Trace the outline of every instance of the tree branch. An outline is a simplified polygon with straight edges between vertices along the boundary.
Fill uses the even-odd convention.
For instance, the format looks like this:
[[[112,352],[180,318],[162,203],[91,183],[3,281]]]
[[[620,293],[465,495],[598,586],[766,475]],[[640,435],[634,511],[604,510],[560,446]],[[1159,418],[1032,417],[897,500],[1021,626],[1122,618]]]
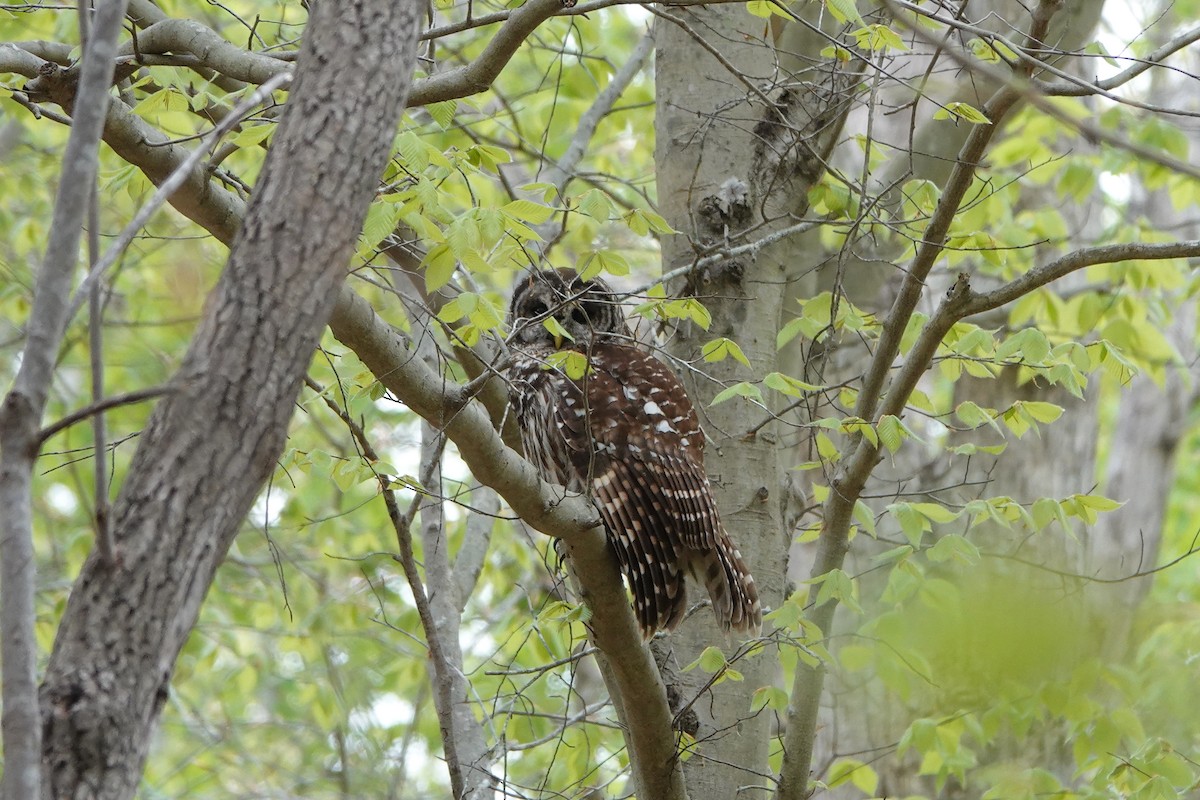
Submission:
[[[899,351],[900,340],[922,294],[927,276],[942,252],[951,225],[989,145],[1008,113],[1024,95],[1012,82],[1002,84],[982,109],[990,122],[975,126],[963,146],[884,324],[882,334],[863,381],[854,414],[864,419],[873,419],[880,403],[885,382]],[[829,496],[824,505],[822,530],[811,574],[814,579],[842,567],[849,545],[849,531],[855,504],[878,461],[877,451],[864,436],[849,444],[830,483]],[[799,800],[806,797],[825,669],[823,663],[811,668],[800,661],[796,666],[777,797],[781,800]],[[1041,0],[1034,9],[1026,43],[1042,42],[1053,14],[1061,5],[1061,0]],[[838,602],[830,600],[812,609],[809,620],[828,637]],[[1027,80],[1034,66],[1023,63],[1016,71]],[[966,285],[955,289],[965,293]]]
[[[45,428],[39,432],[39,444],[43,444],[58,433],[75,424],[94,415],[116,407],[132,404],[164,395],[177,390],[170,386],[157,386],[111,396],[99,400],[84,408],[70,414]]]
[[[468,398],[461,387],[433,371],[417,356],[412,342],[380,321],[367,301],[345,288],[330,324],[335,337],[352,349],[385,386],[413,410],[454,441],[461,456],[477,479],[496,490],[523,519],[539,530],[562,539],[581,583],[581,596],[592,612],[590,621],[592,638],[608,663],[628,721],[626,735],[638,796],[682,800],[685,796],[665,692],[656,665],[640,638],[618,569],[594,506],[582,497],[541,481],[534,467],[502,443],[484,406]]]
[[[79,101],[68,139],[50,228],[51,236],[37,280],[21,361],[14,384],[0,409],[0,508],[6,509],[0,517],[0,663],[3,671],[2,700],[3,707],[2,732],[5,765],[0,794],[10,798],[38,798],[42,792],[40,775],[42,731],[37,684],[37,646],[35,632],[35,563],[32,536],[32,472],[39,448],[39,430],[67,320],[67,299],[79,254],[79,245],[90,193],[79,189],[93,185],[98,167],[98,146],[105,114],[107,93],[115,68],[116,45],[125,11],[124,0],[111,0],[100,5],[85,46],[77,89]]]

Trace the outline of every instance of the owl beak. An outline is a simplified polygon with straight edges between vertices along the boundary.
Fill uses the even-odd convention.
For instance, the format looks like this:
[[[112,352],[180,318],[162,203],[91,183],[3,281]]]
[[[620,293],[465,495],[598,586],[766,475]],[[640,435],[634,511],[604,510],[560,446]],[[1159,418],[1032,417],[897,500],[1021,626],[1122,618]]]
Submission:
[[[563,337],[557,333],[552,333],[552,336],[556,351],[562,348]]]

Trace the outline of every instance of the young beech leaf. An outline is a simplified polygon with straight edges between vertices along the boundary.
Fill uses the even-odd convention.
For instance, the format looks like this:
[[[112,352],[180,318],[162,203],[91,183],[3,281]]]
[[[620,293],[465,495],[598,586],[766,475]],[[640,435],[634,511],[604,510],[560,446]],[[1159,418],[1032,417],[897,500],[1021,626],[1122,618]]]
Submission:
[[[708,646],[700,655],[697,659],[685,667],[683,671],[690,671],[698,667],[705,672],[712,674],[726,666],[727,661],[724,655],[720,649],[714,646]]]
[[[519,199],[510,202],[500,209],[503,214],[521,221],[539,224],[546,222],[554,213],[554,209],[528,200]]]
[[[731,357],[749,368],[751,363],[738,345],[730,339],[722,337],[705,343],[702,348],[702,356],[706,362],[716,362]]]
[[[712,401],[710,405],[714,406],[727,400],[735,396],[739,396],[755,400],[761,403],[763,400],[761,392],[757,386],[748,382],[743,381],[733,385],[719,393]]]
[[[860,24],[863,22],[863,18],[857,9],[855,0],[825,0],[825,5],[839,22],[844,23],[847,21],[852,21]]]
[[[437,244],[427,254],[424,260],[426,287],[428,291],[432,292],[446,285],[452,276],[456,265],[456,261],[450,247],[445,244]]]
[[[960,119],[973,124],[990,124],[991,120],[980,111],[967,103],[954,101],[947,103],[934,114],[934,119]]]
[[[552,334],[574,342],[574,337],[562,326],[556,318],[552,317],[548,317],[547,319],[543,320],[542,325]]]
[[[624,215],[623,218],[628,227],[636,234],[640,236],[645,236],[651,231],[662,234],[670,234],[676,232],[661,215],[644,209],[634,209]]]
[[[956,534],[950,534],[943,537],[932,547],[926,551],[926,556],[931,562],[938,563],[952,560],[965,565],[973,565],[978,562],[980,555],[978,548],[972,543],[960,535]]]
[[[883,415],[876,426],[880,442],[893,454],[898,450],[905,438],[909,435],[907,430],[897,417],[893,415]]]
[[[573,380],[580,380],[591,371],[587,357],[582,353],[571,350],[562,350],[549,355],[542,369],[558,369]]]
[[[1063,408],[1057,405],[1048,402],[1038,401],[1018,401],[1029,416],[1041,423],[1048,424],[1053,422],[1059,418],[1063,412]]]
[[[773,372],[766,375],[763,380],[763,386],[789,396],[800,398],[807,392],[814,392],[819,391],[824,387],[802,381],[779,372]]]
[[[787,692],[781,688],[773,686],[764,686],[756,690],[752,696],[750,712],[753,714],[767,707],[780,712],[786,711],[788,699]]]
[[[869,796],[875,796],[879,781],[878,775],[872,767],[856,759],[848,758],[841,758],[834,762],[829,771],[828,786],[832,788],[848,783]]]

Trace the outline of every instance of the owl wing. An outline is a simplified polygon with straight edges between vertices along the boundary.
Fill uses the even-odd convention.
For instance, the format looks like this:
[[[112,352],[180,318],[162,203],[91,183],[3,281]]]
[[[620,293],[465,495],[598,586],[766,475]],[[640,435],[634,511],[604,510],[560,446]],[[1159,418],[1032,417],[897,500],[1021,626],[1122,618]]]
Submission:
[[[702,462],[704,440],[693,408],[681,383],[661,361],[646,353],[625,345],[601,344],[593,348],[590,358],[591,372],[580,381],[586,400],[587,416],[571,415],[572,441],[584,443],[573,453],[578,473],[588,476],[588,484],[634,593],[639,619],[644,631],[675,627],[687,609],[683,571],[694,561],[689,553],[713,551],[723,533]]]
[[[532,359],[513,368],[512,375],[526,454],[548,479],[591,494],[634,597],[635,610],[644,636],[677,626],[687,609],[684,575],[689,572],[708,589],[720,624],[747,630],[757,629],[761,616],[754,581],[721,524],[703,464],[704,439],[693,407],[676,375],[654,357],[626,345],[598,343],[589,354],[590,371],[577,381]]]

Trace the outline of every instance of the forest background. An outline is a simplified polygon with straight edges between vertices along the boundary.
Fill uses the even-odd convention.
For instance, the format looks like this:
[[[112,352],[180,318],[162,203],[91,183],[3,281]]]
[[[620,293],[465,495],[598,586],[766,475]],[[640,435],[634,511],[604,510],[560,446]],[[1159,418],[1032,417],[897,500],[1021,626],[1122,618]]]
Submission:
[[[1195,407],[1200,4],[1181,2],[937,2],[561,3],[133,1],[0,5],[0,386],[0,599],[5,797],[740,797],[1188,798],[1200,787],[1198,521]],[[550,264],[603,276],[621,290],[643,341],[679,372],[700,409],[717,500],[771,611],[761,639],[722,637],[701,606],[678,631],[643,648],[593,510],[538,480],[516,452],[502,372],[505,299],[522,271]]]

